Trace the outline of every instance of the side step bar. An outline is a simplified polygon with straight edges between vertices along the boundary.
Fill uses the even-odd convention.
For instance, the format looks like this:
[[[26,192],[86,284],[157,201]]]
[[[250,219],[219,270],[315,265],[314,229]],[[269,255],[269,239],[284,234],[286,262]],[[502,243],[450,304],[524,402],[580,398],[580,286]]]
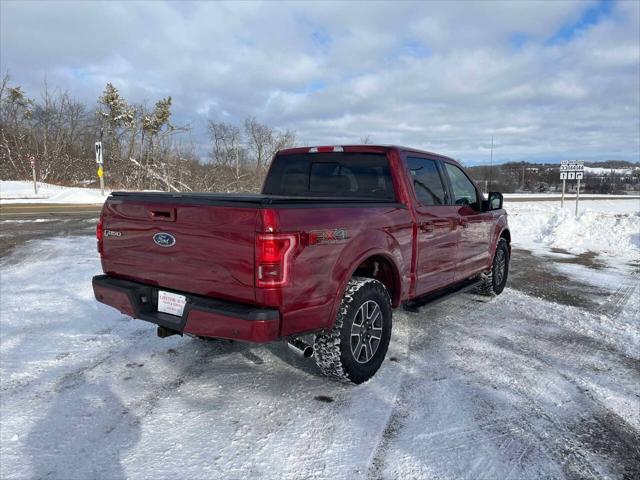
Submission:
[[[430,304],[435,304],[446,300],[456,295],[472,290],[481,284],[482,280],[481,275],[470,279],[419,297],[403,302],[403,309],[410,312],[419,312],[420,307]]]

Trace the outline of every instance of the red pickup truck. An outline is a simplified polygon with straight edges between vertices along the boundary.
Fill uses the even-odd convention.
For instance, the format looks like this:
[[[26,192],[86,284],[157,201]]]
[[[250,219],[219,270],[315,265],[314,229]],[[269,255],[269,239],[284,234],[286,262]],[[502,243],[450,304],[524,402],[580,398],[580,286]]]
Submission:
[[[322,373],[359,384],[375,374],[386,356],[392,328],[392,309],[403,304],[408,308],[472,288],[486,295],[500,294],[507,280],[510,251],[510,235],[500,193],[492,192],[487,200],[457,161],[437,154],[402,147],[362,145],[294,148],[280,151],[274,156],[261,194],[114,192],[104,204],[97,230],[97,241],[104,274],[92,278],[96,299],[130,316],[157,324],[159,337],[178,334],[261,343],[285,339],[293,349],[306,356],[313,355]]]

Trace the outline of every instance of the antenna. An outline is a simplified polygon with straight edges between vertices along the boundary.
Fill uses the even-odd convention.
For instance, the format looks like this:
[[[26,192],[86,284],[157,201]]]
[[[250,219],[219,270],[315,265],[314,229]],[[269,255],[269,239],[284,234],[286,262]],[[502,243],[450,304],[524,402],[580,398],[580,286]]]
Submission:
[[[489,193],[491,187],[492,179],[492,170],[493,156],[494,138],[492,135],[491,140],[491,151],[490,162],[489,181],[489,185],[487,189],[487,193]]]

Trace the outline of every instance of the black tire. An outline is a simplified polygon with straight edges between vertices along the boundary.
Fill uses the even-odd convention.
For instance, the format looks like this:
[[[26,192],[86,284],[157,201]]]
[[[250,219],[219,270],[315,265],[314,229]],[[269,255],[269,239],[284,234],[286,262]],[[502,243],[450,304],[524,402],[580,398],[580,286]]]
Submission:
[[[315,358],[317,365],[325,375],[334,377],[342,381],[359,384],[371,378],[380,367],[386,355],[391,336],[392,324],[391,300],[388,292],[383,284],[372,278],[353,277],[349,282],[341,303],[333,328],[328,332],[316,336],[314,344]]]
[[[499,238],[494,256],[492,268],[489,273],[482,274],[481,284],[478,286],[477,291],[480,295],[489,296],[499,295],[505,288],[508,276],[509,268],[509,259],[510,261],[508,242],[503,238]]]

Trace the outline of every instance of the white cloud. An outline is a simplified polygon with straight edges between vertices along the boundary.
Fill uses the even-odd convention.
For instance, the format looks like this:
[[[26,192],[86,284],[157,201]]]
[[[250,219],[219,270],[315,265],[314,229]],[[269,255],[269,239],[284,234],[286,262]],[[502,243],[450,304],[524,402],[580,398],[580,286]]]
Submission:
[[[267,123],[296,130],[302,142],[314,143],[353,143],[366,136],[379,143],[399,143],[440,151],[468,161],[484,161],[492,133],[496,138],[496,158],[503,160],[527,158],[622,158],[638,160],[640,109],[640,34],[638,2],[617,2],[609,12],[596,2],[385,2],[230,3],[0,2],[0,66],[35,97],[45,75],[50,84],[66,89],[88,102],[94,102],[108,80],[116,84],[130,101],[154,101],[163,95],[173,95],[176,121],[191,122],[202,137],[206,118],[236,122],[253,113]],[[580,21],[589,9],[599,11],[596,20]]]

